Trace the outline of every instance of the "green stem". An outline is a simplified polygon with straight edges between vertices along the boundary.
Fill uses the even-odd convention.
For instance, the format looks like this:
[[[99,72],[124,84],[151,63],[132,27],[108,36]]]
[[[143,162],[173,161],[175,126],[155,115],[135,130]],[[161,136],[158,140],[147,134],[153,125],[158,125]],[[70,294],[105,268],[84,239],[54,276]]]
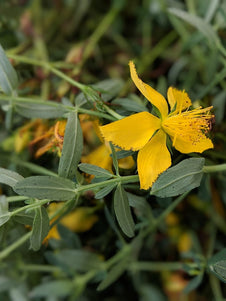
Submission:
[[[90,184],[78,187],[75,191],[77,193],[75,194],[80,193],[86,191],[91,190],[95,188],[101,187],[111,183],[116,183],[116,184],[120,182],[121,183],[126,184],[124,183],[129,183],[138,182],[139,180],[139,176],[137,175],[133,175],[129,176],[124,176],[122,177],[118,176],[108,180],[97,183]]]
[[[7,197],[7,201],[10,203],[11,202],[15,202],[24,201],[30,198],[26,196],[13,196],[11,197]]]
[[[24,271],[39,272],[51,272],[49,273],[55,272],[59,272],[60,270],[60,268],[55,266],[47,265],[42,265],[30,264],[26,265],[23,264],[19,265],[19,269]]]
[[[131,251],[131,245],[127,244],[125,244],[121,250],[115,255],[105,262],[103,264],[103,269],[107,270],[113,265],[121,260],[123,258],[128,256]]]
[[[32,204],[19,208],[11,212],[10,211],[11,216],[13,216],[25,210],[31,209],[35,209],[36,207],[40,207],[40,206],[45,204],[49,202],[49,200],[45,200],[47,199],[43,200],[42,200]]]
[[[163,271],[167,271],[182,270],[183,268],[183,263],[177,262],[145,262],[140,261],[142,262],[137,262],[131,263],[130,268],[131,270],[135,271],[139,270],[146,271],[151,271],[155,272]]]
[[[171,204],[164,210],[162,214],[152,222],[149,227],[140,232],[140,238],[144,238],[146,236],[150,233],[155,231],[158,227],[161,222],[165,220],[165,219],[179,204],[179,203],[183,201],[185,197],[189,194],[190,191],[188,191],[175,199],[172,204]]]
[[[57,69],[53,67],[51,63],[43,61],[41,61],[22,56],[13,55],[8,54],[8,57],[17,61],[42,67],[48,70],[69,83],[74,86],[78,88],[85,93],[88,86],[80,83],[71,78],[64,73]],[[111,115],[115,118],[113,118],[107,114],[96,112],[88,111],[90,115],[95,115],[111,120],[116,121],[114,120],[122,119],[123,117],[106,106],[104,106],[106,111]],[[92,49],[93,42],[85,49],[88,49],[87,51],[91,51],[89,49]],[[94,35],[93,39],[91,36],[91,41],[94,41],[96,44],[96,35]],[[66,106],[63,106],[67,109],[70,110],[73,108]],[[94,91],[92,92],[93,89],[91,88],[90,92],[96,94],[95,93]],[[111,10],[115,12],[115,9]],[[24,102],[27,99],[23,99]],[[78,107],[78,111],[79,113],[79,109]],[[33,99],[32,102],[34,103]],[[112,15],[112,13],[109,14]],[[106,30],[106,28],[103,29]],[[19,100],[19,98],[16,99]],[[99,33],[98,36],[99,38]],[[84,56],[85,58],[85,53]]]
[[[145,54],[147,55],[143,55],[141,59],[140,58],[140,63],[138,69],[138,75],[140,72],[140,74],[144,72],[147,68],[150,65],[154,62],[156,58],[160,57],[161,53],[163,53],[168,46],[175,40],[178,35],[177,34],[173,29],[171,32],[170,32],[162,39],[154,47]]]
[[[4,259],[5,258],[13,251],[26,242],[30,237],[32,233],[33,232],[29,232],[27,233],[21,237],[16,241],[12,244],[6,248],[1,252],[0,253],[0,260]]]
[[[65,80],[74,86],[78,88],[83,91],[86,86],[78,82],[66,75],[64,73],[53,67],[51,63],[38,60],[30,58],[23,56],[8,54],[8,57],[19,62],[25,63],[33,65],[38,66],[45,68],[59,77]]]
[[[221,289],[220,282],[214,275],[210,274],[209,277],[210,285],[213,293],[214,299],[214,300],[221,301],[226,300],[223,297]]]
[[[113,117],[108,115],[107,114],[96,111],[93,111],[85,109],[78,107],[77,109],[78,113],[82,113],[95,116],[99,116],[98,117],[107,119],[111,121],[114,121],[120,118]]]
[[[220,72],[216,74],[215,78],[213,78],[211,82],[209,83],[211,84],[206,85],[206,87],[205,88],[201,90],[200,94],[196,95],[197,99],[201,99],[211,91],[212,91],[213,87],[217,86],[220,82],[224,80],[226,75],[226,68],[223,68]]]
[[[158,226],[164,219],[165,221],[165,219],[184,199],[189,193],[191,191],[189,191],[185,193],[176,198],[173,202],[173,203],[168,206],[163,212],[155,221],[155,225]]]
[[[0,101],[4,102],[5,101],[10,102],[8,101],[20,102],[36,104],[49,105],[47,106],[58,107],[62,107],[68,110],[74,110],[74,108],[73,107],[64,105],[56,102],[45,100],[38,99],[25,97],[16,97],[4,95],[1,94],[0,97]]]
[[[13,100],[15,102],[26,102],[31,104],[37,104],[55,107],[55,108],[59,107],[64,109],[69,112],[76,110],[79,112],[77,113],[83,113],[95,116],[99,116],[98,117],[107,119],[111,121],[114,121],[119,118],[113,117],[101,112],[84,109],[79,107],[75,109],[75,107],[67,106],[60,103],[57,103],[52,101],[35,99],[24,97],[15,97],[4,95],[0,95],[0,102],[5,102],[5,101],[9,102]]]
[[[220,165],[205,166],[203,168],[203,172],[206,173],[212,173],[217,172],[226,171],[226,164],[218,164]]]
[[[125,117],[126,116],[123,116],[117,113],[111,109],[106,105],[103,105],[105,110],[117,120],[119,120]]]
[[[98,26],[91,36],[90,35],[89,41],[85,48],[81,65],[85,64],[84,63],[91,54],[93,51],[96,45],[100,39],[104,34],[112,23],[118,14],[119,13],[119,9],[113,6],[105,16],[99,24]]]

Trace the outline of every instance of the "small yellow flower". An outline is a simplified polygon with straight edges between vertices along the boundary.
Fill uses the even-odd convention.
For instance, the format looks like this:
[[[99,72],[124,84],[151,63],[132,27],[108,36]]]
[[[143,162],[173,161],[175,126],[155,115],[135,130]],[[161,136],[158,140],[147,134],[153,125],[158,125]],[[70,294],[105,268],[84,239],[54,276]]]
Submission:
[[[86,156],[82,156],[81,161],[83,163],[87,163],[98,166],[112,172],[112,167],[113,163],[111,155],[111,151],[110,146],[108,142],[104,142],[106,143],[103,143],[94,150],[87,155]],[[118,160],[119,167],[123,169],[131,169],[134,165],[134,161],[132,157],[133,156],[129,156]],[[91,175],[90,179],[94,178]]]
[[[98,216],[97,215],[93,213],[93,209],[89,207],[79,207],[62,218],[59,223],[68,229],[76,233],[89,231],[98,220]],[[50,230],[48,234],[45,238],[43,242],[44,244],[49,241],[48,240],[53,238],[58,240],[61,239],[60,235],[57,229],[57,225],[54,225]],[[48,211],[49,215],[53,214],[56,211],[60,209],[63,205],[63,203],[51,203],[49,207],[48,206]],[[56,218],[51,221],[52,224],[54,222]]]
[[[166,170],[171,164],[171,156],[166,144],[168,134],[175,148],[182,153],[200,152],[213,147],[212,141],[206,135],[210,128],[210,124],[213,117],[210,113],[212,106],[205,109],[199,108],[188,111],[188,109],[192,104],[186,91],[180,91],[170,86],[167,93],[168,99],[168,103],[162,95],[151,87],[143,82],[138,76],[133,62],[129,62],[131,77],[136,86],[140,91],[152,104],[159,112],[159,118],[147,112],[138,113],[114,122],[110,124],[100,127],[100,131],[105,139],[126,150],[130,150],[139,151],[137,165],[141,189],[148,189],[162,172]],[[170,111],[169,113],[168,104],[169,103]]]
[[[167,296],[168,299],[166,299],[170,301],[181,300],[179,301],[191,300],[191,298],[189,298],[183,294],[183,291],[187,285],[189,280],[185,279],[183,273],[179,272],[170,272],[166,271],[162,273],[163,287],[164,291]]]

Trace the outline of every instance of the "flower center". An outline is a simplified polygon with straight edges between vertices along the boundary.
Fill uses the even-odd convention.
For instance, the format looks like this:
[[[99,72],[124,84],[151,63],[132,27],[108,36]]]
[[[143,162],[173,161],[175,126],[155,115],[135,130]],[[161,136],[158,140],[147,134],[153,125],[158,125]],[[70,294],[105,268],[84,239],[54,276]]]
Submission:
[[[203,138],[203,134],[207,134],[209,132],[214,115],[210,114],[211,107],[201,109],[201,107],[190,111],[180,112],[178,114],[169,116],[162,122],[162,127],[165,132],[172,138],[173,142],[174,147],[177,139],[181,139],[186,142],[195,144]]]

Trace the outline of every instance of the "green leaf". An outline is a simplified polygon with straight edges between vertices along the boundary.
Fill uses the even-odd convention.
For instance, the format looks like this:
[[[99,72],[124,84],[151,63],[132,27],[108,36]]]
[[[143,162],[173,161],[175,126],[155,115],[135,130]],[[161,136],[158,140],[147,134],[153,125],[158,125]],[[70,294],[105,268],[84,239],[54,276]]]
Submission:
[[[216,254],[208,260],[207,264],[209,271],[219,278],[219,279],[225,283],[226,283],[226,248]]]
[[[14,108],[14,107],[11,103],[8,107],[7,112],[6,110],[5,122],[5,126],[7,130],[11,130],[13,122]]]
[[[135,225],[132,216],[126,192],[120,184],[118,184],[114,196],[114,208],[117,220],[123,232],[129,237],[133,237],[134,235],[134,229]]]
[[[121,151],[116,151],[116,155],[117,159],[121,159],[132,155],[134,154],[134,151],[119,150]]]
[[[112,143],[110,141],[109,144],[111,149],[112,155],[113,165],[115,169],[116,175],[119,175],[119,170],[117,158],[116,152],[114,147]]]
[[[184,294],[187,294],[194,290],[201,284],[203,277],[203,273],[202,273],[198,275],[191,280],[188,284],[183,291]]]
[[[31,99],[31,101],[30,102],[26,101],[19,101],[15,103],[15,108],[18,114],[27,118],[40,118],[45,119],[58,118],[63,116],[67,111],[63,105],[48,101],[41,101],[38,104],[35,100],[33,104]]]
[[[60,177],[71,179],[75,177],[78,165],[79,162],[81,157],[83,146],[83,137],[81,128],[77,112],[71,112],[69,115],[66,127],[63,146],[62,152],[59,164],[58,172]]]
[[[8,95],[12,95],[13,91],[14,91],[17,89],[18,85],[18,79],[17,74],[15,70],[12,66],[10,62],[6,56],[4,51],[1,45],[0,46],[0,86],[3,92]]]
[[[118,95],[122,88],[124,83],[121,79],[117,78],[113,79],[107,79],[99,82],[91,86],[94,88],[101,94],[101,97],[105,102],[108,101]]]
[[[126,260],[122,261],[121,261],[111,268],[111,269],[108,273],[105,279],[101,282],[97,288],[97,291],[101,291],[107,288],[108,287],[118,279],[125,271],[128,265],[128,261]]]
[[[63,240],[64,245],[67,246],[69,247],[67,248],[80,249],[82,246],[79,235],[74,232],[61,224],[62,223],[58,223],[57,225],[57,229],[61,238],[61,243]]]
[[[21,212],[13,216],[13,220],[14,220],[18,223],[25,225],[29,225],[32,226],[34,219],[35,214],[34,211],[31,211],[27,212]]]
[[[219,4],[220,0],[211,0],[209,3],[209,5],[205,15],[205,20],[208,24],[209,23],[215,14],[218,8],[219,8]]]
[[[167,197],[176,196],[195,188],[199,186],[203,175],[202,169],[204,165],[205,160],[202,158],[189,158],[191,159],[186,159],[181,162],[173,167],[170,168],[163,173],[159,177],[153,185],[151,190],[151,194],[161,197]]]
[[[168,11],[172,14],[187,22],[191,25],[195,27],[210,41],[212,45],[217,44],[219,43],[219,39],[217,35],[212,28],[206,21],[199,17],[188,13],[185,11],[175,8],[169,8]]]
[[[8,185],[12,187],[14,187],[18,181],[20,181],[24,179],[22,176],[17,173],[13,171],[2,168],[0,168],[0,183]]]
[[[135,208],[137,209],[143,214],[147,213],[148,209],[149,210],[146,199],[145,197],[138,196],[131,193],[125,192],[127,193],[128,201],[129,199],[129,204],[130,206]]]
[[[73,182],[69,180],[63,178],[50,176],[33,176],[24,179],[18,182],[13,188],[16,193],[34,198],[43,199],[47,199],[61,201],[69,200],[74,198],[75,194],[75,187]]]
[[[32,233],[30,239],[30,247],[35,251],[39,250],[42,244],[43,239],[48,235],[49,229],[49,219],[48,214],[46,210],[43,206],[38,207],[40,208],[35,209],[35,215],[33,224],[32,229]]]
[[[83,106],[87,101],[87,100],[91,102],[102,101],[106,102],[118,95],[122,88],[124,83],[121,79],[120,79],[114,78],[116,79],[107,79],[99,82],[90,86],[91,87],[86,87],[85,93],[81,93],[75,98],[75,102],[76,106]]]
[[[125,109],[126,110],[132,112],[138,112],[149,111],[143,103],[139,103],[133,99],[125,98],[116,98],[118,99],[114,99],[111,103],[116,104],[114,105],[119,105]]]
[[[108,179],[112,177],[114,175],[107,170],[102,168],[95,165],[84,163],[82,163],[78,165],[78,166],[80,170],[86,173],[91,174],[98,178],[104,178]]]
[[[57,253],[50,252],[46,252],[45,256],[46,256],[49,261],[53,264],[53,263],[58,266],[65,270],[67,272],[72,272],[76,271],[81,272],[85,272],[89,271],[93,269],[99,269],[100,267],[101,261],[99,256],[93,253],[89,252],[85,250],[65,249],[64,250],[60,250],[59,249]]]
[[[114,183],[111,183],[107,185],[96,193],[95,196],[96,199],[100,199],[104,197],[110,193],[116,186],[118,184]]]
[[[9,211],[8,210],[8,202],[5,196],[0,196],[0,226],[1,226],[7,222],[10,218],[11,215]]]
[[[37,286],[32,290],[30,294],[31,298],[43,297],[47,297],[51,298],[56,297],[63,297],[68,296],[71,292],[73,288],[73,282],[70,280],[58,280],[54,281],[50,281],[46,283],[41,284]]]

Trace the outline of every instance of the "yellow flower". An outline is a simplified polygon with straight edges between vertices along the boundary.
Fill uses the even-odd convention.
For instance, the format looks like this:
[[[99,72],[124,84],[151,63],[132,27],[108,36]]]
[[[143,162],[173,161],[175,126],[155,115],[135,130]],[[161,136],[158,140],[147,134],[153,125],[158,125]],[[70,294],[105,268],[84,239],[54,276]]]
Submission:
[[[82,156],[81,161],[83,163],[87,163],[95,165],[105,169],[111,172],[112,172],[112,165],[113,163],[111,155],[111,151],[109,143],[105,142],[106,143],[103,143],[94,150],[87,155],[86,156]],[[123,169],[131,169],[134,165],[134,161],[132,157],[133,156],[129,156],[118,160],[119,167]],[[94,177],[92,176],[89,178],[91,179]]]
[[[98,216],[97,215],[93,213],[93,209],[89,207],[79,207],[62,218],[59,223],[63,225],[63,226],[76,233],[89,231],[98,220]],[[50,230],[43,242],[44,243],[48,242],[48,240],[52,238],[57,239],[61,239],[60,235],[57,229],[57,225],[54,225]],[[52,214],[63,206],[63,203],[51,203],[49,207],[48,208],[48,212],[50,216]],[[56,218],[51,221],[52,224],[54,222]]]
[[[158,112],[159,118],[147,112],[138,113],[114,122],[110,124],[100,127],[100,131],[105,139],[126,150],[130,150],[139,151],[138,156],[137,165],[141,189],[148,189],[162,172],[166,170],[171,164],[171,157],[166,144],[168,134],[174,147],[179,151],[183,153],[200,152],[213,147],[212,141],[206,135],[210,128],[211,120],[214,116],[210,114],[211,106],[205,109],[199,108],[188,111],[188,109],[192,104],[186,91],[180,91],[170,86],[167,93],[168,99],[168,103],[162,95],[144,82],[138,76],[134,64],[129,62],[131,77],[136,86],[144,96],[148,99]],[[170,111],[169,113],[168,104],[169,103]]]

